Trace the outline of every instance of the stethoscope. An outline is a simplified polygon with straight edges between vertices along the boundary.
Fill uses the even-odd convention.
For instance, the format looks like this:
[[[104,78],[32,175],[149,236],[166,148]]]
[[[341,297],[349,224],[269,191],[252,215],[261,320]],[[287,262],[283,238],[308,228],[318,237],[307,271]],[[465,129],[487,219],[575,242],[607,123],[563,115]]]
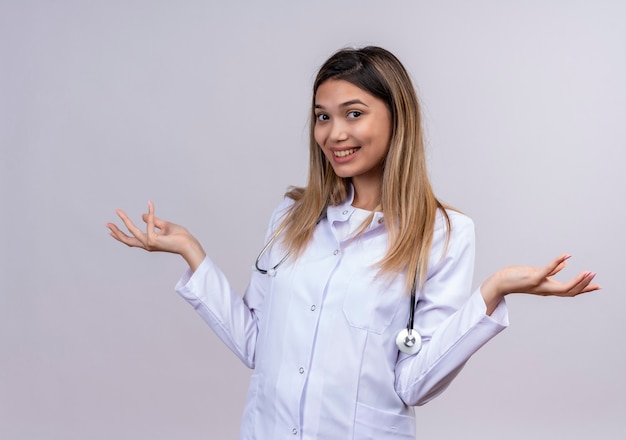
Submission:
[[[406,328],[401,330],[396,337],[396,344],[398,349],[403,353],[411,355],[419,352],[422,344],[422,339],[420,334],[414,328],[414,318],[416,302],[416,280],[412,286],[410,298],[410,310],[409,317]],[[277,234],[274,234],[262,249],[255,261],[255,268],[259,273],[273,277],[276,275],[276,271],[289,256],[288,252],[279,262],[269,269],[263,269],[259,267],[259,261],[276,240]]]

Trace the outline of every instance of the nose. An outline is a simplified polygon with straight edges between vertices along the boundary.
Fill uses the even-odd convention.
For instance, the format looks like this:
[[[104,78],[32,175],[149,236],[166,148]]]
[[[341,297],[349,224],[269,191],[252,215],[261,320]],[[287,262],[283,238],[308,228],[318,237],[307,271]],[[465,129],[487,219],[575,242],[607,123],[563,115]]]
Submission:
[[[332,123],[331,129],[329,135],[330,140],[334,142],[340,142],[344,141],[348,139],[347,127],[344,121],[335,119]]]

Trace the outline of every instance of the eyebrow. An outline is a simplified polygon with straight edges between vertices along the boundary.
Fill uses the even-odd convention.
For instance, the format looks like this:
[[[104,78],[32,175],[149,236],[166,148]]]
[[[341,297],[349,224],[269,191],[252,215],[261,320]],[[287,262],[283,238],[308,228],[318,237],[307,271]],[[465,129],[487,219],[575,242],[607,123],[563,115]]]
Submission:
[[[369,107],[365,103],[358,99],[353,99],[340,104],[339,107],[347,107],[356,104],[360,104],[366,107]],[[319,109],[324,109],[324,107],[323,106],[319,104],[315,104],[314,108]]]

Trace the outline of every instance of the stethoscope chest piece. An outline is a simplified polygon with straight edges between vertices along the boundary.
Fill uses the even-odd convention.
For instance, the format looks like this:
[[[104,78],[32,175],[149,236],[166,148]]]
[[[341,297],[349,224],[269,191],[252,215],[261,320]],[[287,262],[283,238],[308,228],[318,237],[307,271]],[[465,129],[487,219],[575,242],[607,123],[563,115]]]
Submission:
[[[396,345],[400,351],[406,354],[412,355],[417,353],[420,351],[422,343],[421,335],[414,329],[409,333],[408,329],[404,329],[398,333],[396,340]]]

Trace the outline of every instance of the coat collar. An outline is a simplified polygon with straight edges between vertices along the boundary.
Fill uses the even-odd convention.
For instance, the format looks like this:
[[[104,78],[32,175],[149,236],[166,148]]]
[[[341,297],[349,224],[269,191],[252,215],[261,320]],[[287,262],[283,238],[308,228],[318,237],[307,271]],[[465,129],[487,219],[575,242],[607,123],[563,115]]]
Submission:
[[[347,221],[356,209],[352,204],[354,197],[354,190],[351,184],[349,188],[348,196],[344,202],[338,205],[327,207],[327,219],[331,225],[335,222],[340,222]],[[384,221],[384,217],[382,212],[375,212],[372,221],[367,229],[370,230],[382,226]]]

